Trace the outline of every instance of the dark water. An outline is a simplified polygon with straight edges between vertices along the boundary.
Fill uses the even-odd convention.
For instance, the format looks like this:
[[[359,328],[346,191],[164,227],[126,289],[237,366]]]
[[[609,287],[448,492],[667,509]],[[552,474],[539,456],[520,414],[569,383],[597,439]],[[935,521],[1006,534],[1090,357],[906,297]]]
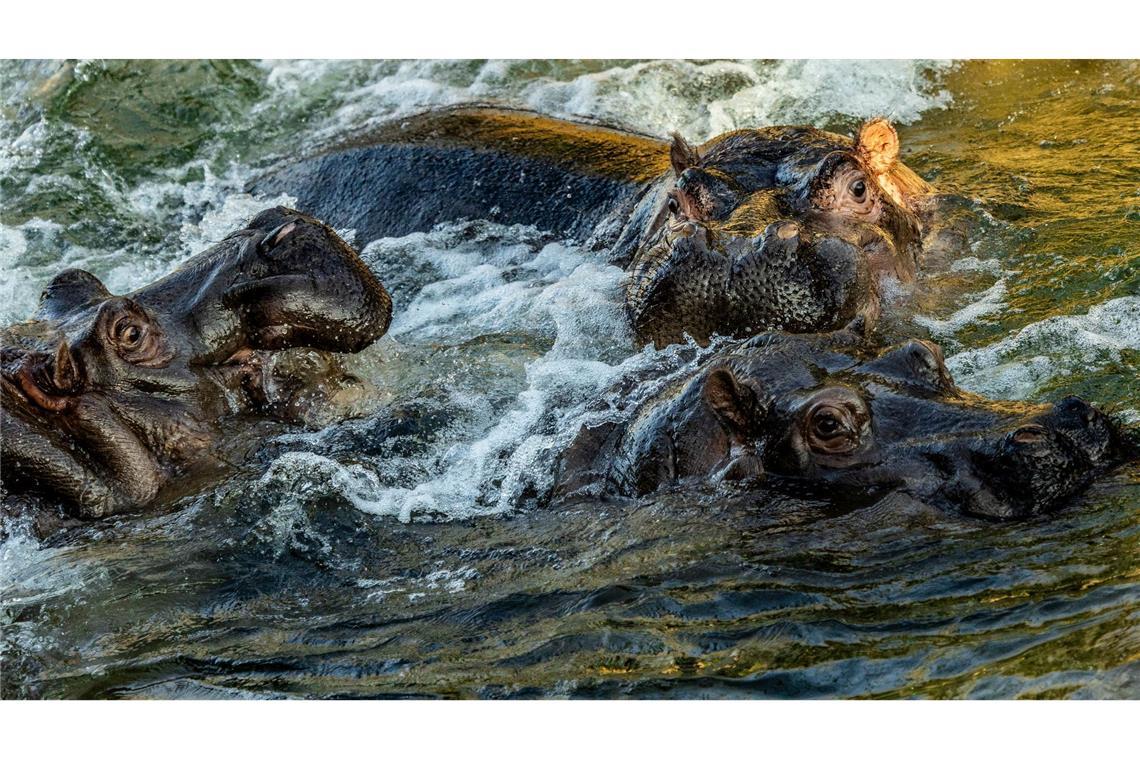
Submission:
[[[1133,468],[1106,479],[1057,514],[1010,526],[963,519],[895,498],[849,512],[769,495],[684,494],[632,503],[550,508],[537,502],[554,456],[612,380],[649,366],[683,367],[687,349],[634,354],[621,319],[617,269],[537,231],[475,222],[399,239],[356,242],[397,299],[392,335],[354,361],[381,390],[379,412],[314,433],[263,428],[249,462],[229,480],[147,518],[90,526],[57,546],[18,533],[2,546],[2,692],[5,697],[237,697],[241,696],[1140,697],[1140,472]],[[245,197],[240,187],[262,167],[387,117],[442,103],[495,99],[556,113],[597,115],[644,130],[703,138],[732,127],[805,121],[841,131],[882,112],[899,121],[907,161],[941,188],[961,193],[970,228],[948,261],[933,262],[913,327],[940,340],[961,386],[995,396],[1044,400],[1075,392],[1136,422],[1140,417],[1140,65],[1134,62],[775,62],[519,62],[7,63],[0,65],[0,264],[5,270],[0,319],[25,319],[43,285],[62,265],[86,266],[119,291],[148,281],[276,200]]]

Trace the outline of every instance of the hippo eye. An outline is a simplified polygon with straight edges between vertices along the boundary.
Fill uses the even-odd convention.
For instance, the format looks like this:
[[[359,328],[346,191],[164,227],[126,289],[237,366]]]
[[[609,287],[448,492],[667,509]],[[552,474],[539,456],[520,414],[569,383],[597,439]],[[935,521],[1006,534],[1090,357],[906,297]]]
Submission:
[[[824,440],[828,440],[842,434],[844,429],[842,421],[835,415],[828,411],[819,413],[813,423],[816,437]]]
[[[137,347],[141,342],[144,336],[144,329],[139,325],[129,320],[122,320],[116,326],[114,332],[114,340],[121,346],[128,349]]]
[[[805,419],[805,439],[810,449],[817,454],[828,455],[841,455],[850,453],[859,447],[862,440],[864,424],[867,420],[862,402],[854,398],[832,395],[828,398],[820,401],[811,407]]]
[[[873,224],[877,223],[882,213],[882,204],[873,181],[862,167],[848,155],[835,152],[823,161],[812,185],[811,202],[817,208]]]
[[[165,339],[162,330],[135,304],[124,299],[109,300],[104,308],[106,319],[104,333],[108,346],[121,358],[132,365],[157,368],[166,366],[173,357],[173,351]]]

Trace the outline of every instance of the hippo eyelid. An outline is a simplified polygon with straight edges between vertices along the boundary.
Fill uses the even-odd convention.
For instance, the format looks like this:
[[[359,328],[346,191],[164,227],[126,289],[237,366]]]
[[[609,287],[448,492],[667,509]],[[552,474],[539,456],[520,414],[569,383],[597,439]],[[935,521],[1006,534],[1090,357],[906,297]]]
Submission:
[[[121,298],[103,303],[100,331],[108,348],[129,364],[149,368],[164,368],[173,359],[174,353],[169,347],[162,330],[141,306],[129,298]]]
[[[869,406],[858,392],[845,386],[832,386],[819,391],[810,398],[804,406],[800,416],[800,423],[804,442],[814,454],[827,457],[844,457],[858,450],[866,444],[871,434],[871,414]]]

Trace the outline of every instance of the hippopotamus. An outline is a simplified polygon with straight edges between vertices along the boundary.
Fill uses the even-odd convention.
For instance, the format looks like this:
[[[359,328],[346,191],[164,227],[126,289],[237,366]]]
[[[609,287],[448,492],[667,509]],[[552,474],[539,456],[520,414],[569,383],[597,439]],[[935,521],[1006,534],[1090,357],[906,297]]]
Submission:
[[[71,517],[96,518],[139,509],[151,503],[163,487],[207,456],[219,441],[222,420],[241,414],[292,416],[300,393],[335,395],[336,377],[281,377],[266,370],[276,356],[294,348],[325,352],[358,352],[387,331],[392,307],[388,292],[333,229],[307,215],[280,206],[257,215],[250,223],[157,281],[125,295],[113,295],[94,275],[79,269],[64,270],[47,285],[34,318],[1,331],[2,431],[3,488],[7,494],[28,494],[61,504]]]
[[[298,207],[341,229],[354,229],[360,241],[427,230],[439,223],[473,217],[533,226],[607,252],[610,261],[627,269],[624,292],[627,314],[640,342],[661,346],[690,337],[703,344],[716,334],[745,337],[772,328],[801,332],[835,330],[860,315],[870,324],[878,315],[883,279],[891,277],[907,283],[915,278],[922,249],[923,215],[933,188],[900,161],[898,132],[885,119],[871,119],[852,138],[809,127],[774,127],[736,130],[694,146],[676,134],[670,141],[594,123],[565,121],[525,111],[486,106],[463,106],[396,120],[345,143],[275,169],[250,184],[251,193],[295,196]]]
[[[554,493],[556,499],[634,497],[679,487],[766,488],[843,505],[859,504],[896,492],[928,506],[991,519],[1023,518],[1052,510],[1100,475],[1140,454],[1135,433],[1126,433],[1100,411],[1078,397],[1068,397],[1053,405],[990,401],[956,388],[936,344],[915,339],[880,350],[870,348],[858,323],[829,334],[766,333],[719,347],[661,382],[662,387],[624,409],[607,406],[629,396],[626,388],[604,399],[593,422],[581,428],[558,462]]]

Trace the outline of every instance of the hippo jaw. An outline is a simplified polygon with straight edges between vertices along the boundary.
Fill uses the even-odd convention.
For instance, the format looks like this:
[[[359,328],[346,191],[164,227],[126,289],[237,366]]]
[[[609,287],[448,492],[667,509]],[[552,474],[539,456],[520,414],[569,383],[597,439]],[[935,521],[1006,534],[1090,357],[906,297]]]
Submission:
[[[5,491],[57,498],[79,517],[99,517],[140,507],[152,500],[169,480],[209,457],[223,416],[244,410],[273,415],[289,407],[289,399],[275,398],[262,371],[272,353],[295,347],[350,352],[363,348],[386,331],[392,308],[387,294],[351,249],[326,226],[297,212],[278,208],[259,215],[249,226],[192,259],[168,276],[127,296],[112,296],[93,275],[73,269],[62,273],[46,288],[37,319],[5,329],[1,368],[3,429],[0,443]]]
[[[65,408],[46,407],[34,396],[30,396],[5,373],[3,380],[3,451],[5,488],[11,491],[51,495],[68,504],[79,517],[94,518],[128,510],[151,501],[180,465],[205,451],[211,440],[210,431],[191,405],[170,399],[149,403],[136,393],[85,391],[67,397]]]

